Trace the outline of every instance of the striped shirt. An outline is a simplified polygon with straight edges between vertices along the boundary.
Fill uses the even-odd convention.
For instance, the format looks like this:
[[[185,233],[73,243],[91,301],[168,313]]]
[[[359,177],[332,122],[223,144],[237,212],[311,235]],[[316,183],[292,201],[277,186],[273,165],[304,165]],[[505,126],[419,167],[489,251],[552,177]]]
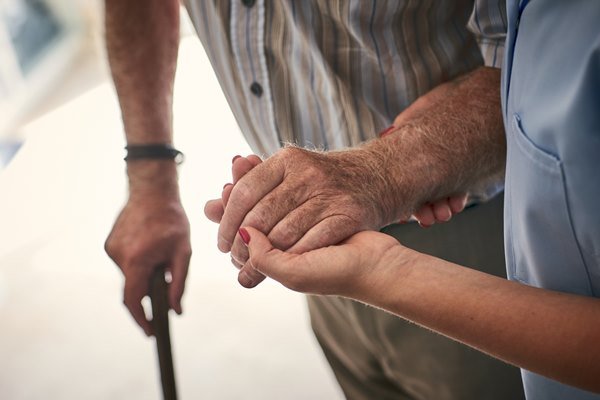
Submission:
[[[486,65],[500,66],[503,50],[503,35],[495,30],[499,22],[506,23],[501,0],[494,8],[483,1],[481,5],[467,0],[185,0],[185,4],[243,134],[255,153],[265,156],[272,154],[286,143],[294,143],[302,147],[322,149],[342,149],[376,137],[378,132],[390,125],[395,117],[416,99],[436,86],[480,66],[485,58]]]

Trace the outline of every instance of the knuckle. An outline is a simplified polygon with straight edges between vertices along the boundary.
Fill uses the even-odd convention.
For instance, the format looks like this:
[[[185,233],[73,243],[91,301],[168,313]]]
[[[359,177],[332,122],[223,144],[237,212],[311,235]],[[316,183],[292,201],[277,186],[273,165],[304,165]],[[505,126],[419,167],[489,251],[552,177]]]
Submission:
[[[300,234],[299,229],[299,225],[291,223],[283,223],[271,232],[271,233],[268,237],[272,244],[277,248],[284,250],[292,246],[299,238]]]
[[[320,166],[311,163],[303,167],[302,171],[303,181],[310,185],[314,185],[319,183],[326,178],[326,175]]]
[[[254,190],[252,186],[248,182],[244,180],[240,180],[233,188],[227,205],[236,204],[243,208],[252,206],[251,200],[252,198],[252,194]]]
[[[271,207],[254,207],[247,215],[242,225],[248,225],[254,227],[254,228],[264,232],[270,229],[270,222],[272,218],[270,211]]]
[[[109,236],[104,243],[104,249],[107,254],[114,260],[114,258],[116,258],[118,252],[118,248],[113,239],[112,236]]]
[[[125,307],[129,310],[131,311],[132,310],[131,303],[131,297],[125,292],[123,296],[122,302]]]
[[[303,153],[303,151],[299,148],[295,146],[291,145],[287,145],[287,146],[280,150],[278,154],[278,157],[286,159],[293,158],[297,157]]]

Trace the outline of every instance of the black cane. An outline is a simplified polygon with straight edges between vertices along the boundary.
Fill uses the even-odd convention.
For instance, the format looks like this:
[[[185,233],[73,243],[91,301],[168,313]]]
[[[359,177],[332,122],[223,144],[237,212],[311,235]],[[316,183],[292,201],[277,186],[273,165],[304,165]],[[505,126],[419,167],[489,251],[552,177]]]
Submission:
[[[163,394],[164,400],[177,400],[175,379],[170,339],[168,313],[169,309],[167,293],[167,282],[166,282],[163,268],[158,268],[151,279],[150,295],[152,306],[152,324],[157,347]]]

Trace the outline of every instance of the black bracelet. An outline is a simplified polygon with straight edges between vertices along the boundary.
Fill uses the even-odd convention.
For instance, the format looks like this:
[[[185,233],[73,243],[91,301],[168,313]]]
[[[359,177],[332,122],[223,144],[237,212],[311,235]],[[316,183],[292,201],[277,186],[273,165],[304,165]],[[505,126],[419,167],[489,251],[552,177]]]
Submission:
[[[170,159],[175,161],[177,165],[181,164],[184,160],[184,154],[180,151],[168,144],[145,144],[143,145],[129,145],[125,147],[127,154],[123,160],[127,161],[145,159]]]

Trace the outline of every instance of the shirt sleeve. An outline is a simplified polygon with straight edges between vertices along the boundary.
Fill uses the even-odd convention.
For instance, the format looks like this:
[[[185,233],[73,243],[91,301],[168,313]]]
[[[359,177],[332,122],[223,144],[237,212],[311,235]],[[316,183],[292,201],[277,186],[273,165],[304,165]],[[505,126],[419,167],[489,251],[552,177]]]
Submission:
[[[467,27],[475,36],[484,60],[484,64],[490,67],[501,68],[504,54],[504,44],[507,30],[506,5],[506,0],[475,0],[472,13],[468,22]]]

